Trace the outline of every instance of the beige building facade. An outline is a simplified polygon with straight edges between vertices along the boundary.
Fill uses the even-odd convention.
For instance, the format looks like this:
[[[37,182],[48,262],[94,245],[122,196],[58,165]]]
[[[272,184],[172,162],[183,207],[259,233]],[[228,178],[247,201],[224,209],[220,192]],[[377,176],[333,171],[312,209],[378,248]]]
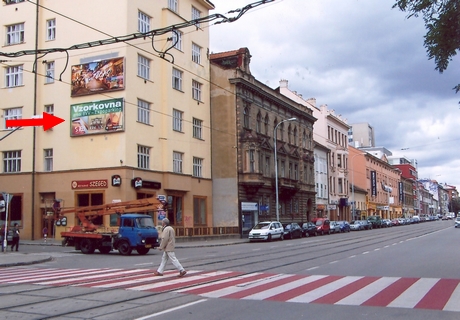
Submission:
[[[16,53],[49,49],[46,53],[9,57],[1,64],[0,105],[2,137],[8,135],[1,143],[2,165],[0,176],[0,191],[13,195],[8,224],[19,223],[23,239],[38,239],[44,226],[57,238],[61,229],[79,223],[72,215],[54,227],[52,218],[53,206],[67,207],[93,205],[153,196],[163,196],[169,202],[167,215],[179,236],[205,235],[223,231],[215,228],[212,207],[209,60],[206,53],[209,45],[209,27],[204,23],[152,36],[149,32],[209,15],[214,6],[210,1],[201,0],[159,1],[126,0],[117,2],[84,0],[73,3],[54,0],[41,0],[39,6],[27,1],[11,1],[0,6],[3,31],[0,35],[3,53]],[[47,131],[39,127],[24,127],[17,130],[6,126],[5,119],[31,118],[44,112],[63,118],[65,122]],[[95,222],[108,226],[114,224],[114,218],[104,217]],[[116,38],[141,33],[147,33],[124,42]],[[67,50],[53,50],[53,48],[71,48]],[[5,224],[5,213],[0,217]]]

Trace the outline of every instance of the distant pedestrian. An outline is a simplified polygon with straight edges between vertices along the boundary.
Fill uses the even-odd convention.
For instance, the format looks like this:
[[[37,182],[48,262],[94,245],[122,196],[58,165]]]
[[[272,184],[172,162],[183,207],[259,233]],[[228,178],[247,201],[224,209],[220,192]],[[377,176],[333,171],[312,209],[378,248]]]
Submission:
[[[48,230],[46,226],[45,226],[42,231],[44,240],[46,241],[47,239]]]
[[[175,232],[173,228],[168,224],[170,224],[169,219],[166,218],[162,220],[162,227],[163,227],[161,243],[160,242],[159,251],[163,250],[162,260],[160,265],[156,272],[155,270],[153,275],[159,276],[163,276],[163,272],[167,262],[170,259],[174,266],[178,269],[179,273],[178,277],[183,277],[187,272],[182,266],[176,257],[174,252],[175,248]]]
[[[1,245],[0,243],[2,250],[3,253],[4,249],[5,229],[5,225],[2,225],[0,228],[0,233]]]
[[[20,237],[19,232],[19,227],[17,223],[16,224],[15,222],[13,231],[12,242],[11,251],[13,251],[14,247],[16,247],[16,251],[18,251]]]

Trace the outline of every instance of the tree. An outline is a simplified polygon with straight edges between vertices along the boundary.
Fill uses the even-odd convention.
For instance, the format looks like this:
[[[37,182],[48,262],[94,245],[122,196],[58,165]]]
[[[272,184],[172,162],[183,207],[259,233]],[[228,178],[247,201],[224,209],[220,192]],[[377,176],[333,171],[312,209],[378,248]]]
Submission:
[[[397,0],[393,7],[408,13],[407,18],[422,16],[426,26],[427,32],[425,36],[424,45],[427,50],[428,58],[435,60],[436,68],[440,73],[446,70],[450,62],[460,48],[460,0]],[[460,90],[460,84],[457,84],[453,89],[457,94]]]

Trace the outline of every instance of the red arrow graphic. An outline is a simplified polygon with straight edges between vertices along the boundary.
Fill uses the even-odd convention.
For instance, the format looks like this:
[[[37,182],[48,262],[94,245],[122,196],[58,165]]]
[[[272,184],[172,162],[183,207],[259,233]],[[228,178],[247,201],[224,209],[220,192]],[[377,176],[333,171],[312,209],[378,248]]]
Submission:
[[[6,127],[16,127],[39,126],[43,126],[44,131],[45,131],[65,121],[64,119],[57,117],[54,116],[45,112],[43,112],[43,118],[29,119],[18,119],[6,120]]]

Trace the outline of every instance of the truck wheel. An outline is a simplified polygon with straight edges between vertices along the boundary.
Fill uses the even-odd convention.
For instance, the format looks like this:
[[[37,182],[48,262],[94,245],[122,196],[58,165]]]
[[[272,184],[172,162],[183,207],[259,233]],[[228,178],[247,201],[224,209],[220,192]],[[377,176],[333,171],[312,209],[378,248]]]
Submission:
[[[99,253],[106,254],[110,253],[111,249],[111,247],[100,247],[98,250],[101,252]]]
[[[85,254],[90,254],[94,253],[95,249],[93,241],[89,239],[84,239],[81,241],[80,248],[81,252]]]
[[[139,255],[144,255],[148,253],[150,249],[151,248],[140,247],[136,249],[138,250],[137,251]]]
[[[132,249],[130,245],[127,241],[124,240],[120,242],[118,246],[118,250],[121,255],[130,255],[132,251]]]

